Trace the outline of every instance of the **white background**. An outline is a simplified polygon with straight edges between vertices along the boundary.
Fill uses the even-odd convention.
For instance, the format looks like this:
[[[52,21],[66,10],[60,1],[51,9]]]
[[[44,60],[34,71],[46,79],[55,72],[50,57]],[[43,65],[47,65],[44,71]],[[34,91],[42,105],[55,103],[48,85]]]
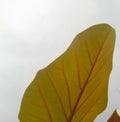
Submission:
[[[110,79],[109,84],[109,99],[108,106],[104,112],[94,122],[104,122],[108,119],[115,109],[120,107],[120,63],[119,59],[120,55],[120,0],[0,0],[0,122],[17,122],[19,118],[17,118],[19,110],[20,104],[24,91],[28,85],[32,80],[38,70],[46,66],[61,54],[65,51],[72,41],[76,34],[82,31],[92,25],[100,23],[107,23],[114,27],[116,31],[116,42],[113,61],[113,68]]]

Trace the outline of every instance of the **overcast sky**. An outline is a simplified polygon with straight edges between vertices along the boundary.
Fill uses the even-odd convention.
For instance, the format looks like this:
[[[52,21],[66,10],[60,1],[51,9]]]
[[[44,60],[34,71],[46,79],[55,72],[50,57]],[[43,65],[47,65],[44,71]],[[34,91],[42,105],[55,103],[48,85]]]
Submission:
[[[116,31],[116,45],[114,53],[113,68],[110,79],[109,84],[109,101],[108,106],[103,114],[100,115],[94,122],[105,122],[116,108],[120,108],[120,60],[120,0],[0,0],[0,122],[17,122],[18,120],[17,118],[22,97],[25,90],[28,85],[32,80],[38,70],[46,66],[61,54],[65,51],[72,41],[76,34],[77,34],[92,25],[99,23],[107,23],[114,27]]]

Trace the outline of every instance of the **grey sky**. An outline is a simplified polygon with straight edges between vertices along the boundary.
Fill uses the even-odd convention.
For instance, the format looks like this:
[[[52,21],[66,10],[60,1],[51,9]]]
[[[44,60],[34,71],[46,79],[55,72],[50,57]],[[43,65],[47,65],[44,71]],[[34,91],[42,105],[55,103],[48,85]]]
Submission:
[[[119,76],[120,68],[119,58],[120,56],[120,9],[120,0],[58,0],[4,0],[0,0],[0,122],[16,122],[21,100],[25,89],[32,80],[38,70],[45,67],[62,53],[63,53],[72,41],[75,35],[92,25],[99,23],[107,23],[111,25],[115,28],[117,36],[116,39],[116,45],[114,55],[113,71],[112,72],[109,83],[109,103],[107,108],[104,113],[97,118],[95,122],[105,122],[109,117],[115,108],[120,108],[120,74]]]

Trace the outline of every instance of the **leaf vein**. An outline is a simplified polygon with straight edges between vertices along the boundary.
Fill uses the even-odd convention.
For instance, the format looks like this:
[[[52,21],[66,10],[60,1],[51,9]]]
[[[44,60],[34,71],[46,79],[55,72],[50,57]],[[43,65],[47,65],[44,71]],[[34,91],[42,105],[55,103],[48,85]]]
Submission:
[[[70,121],[71,122],[72,120],[77,107],[81,97],[82,97],[83,94],[88,82],[89,82],[90,77],[94,69],[100,54],[103,48],[105,43],[108,36],[111,31],[109,31],[106,36],[105,39],[105,41],[104,39],[102,45],[97,54],[94,62],[92,67],[91,68],[90,72],[89,72],[84,84],[84,85],[78,97],[78,98],[75,103],[73,110],[71,114],[69,122]]]
[[[93,65],[93,64],[90,52],[88,45],[87,40],[83,41],[85,42],[85,44],[88,56],[91,66]]]
[[[50,122],[54,122],[52,120],[52,116],[50,111],[46,100],[40,88],[39,84],[38,83],[39,92],[42,98],[47,111],[50,121]]]
[[[79,82],[81,82],[80,69],[78,58],[77,54],[75,53],[76,60],[77,72],[78,80],[80,91],[82,88],[81,83]]]
[[[64,62],[61,63],[63,63],[62,68],[62,70],[64,78],[66,85],[68,94],[68,98],[70,110],[72,112],[71,99],[70,89],[67,77],[65,73],[64,64]]]
[[[84,114],[79,121],[80,122],[84,119],[84,118],[90,111],[99,100],[100,100],[101,96],[99,96],[95,101],[93,104],[92,106],[91,104],[91,106]]]
[[[92,91],[85,99],[80,105],[76,111],[74,112],[77,113],[81,107],[81,105],[82,107],[84,103],[85,104],[90,97],[94,94],[97,89],[101,84],[101,82],[99,82],[99,83]]]
[[[65,111],[63,103],[58,91],[53,82],[53,81],[50,76],[48,72],[48,69],[47,71],[47,75],[50,82],[55,91],[56,94],[59,100],[59,102],[63,111],[64,115],[66,119],[67,120],[68,120],[67,115]]]

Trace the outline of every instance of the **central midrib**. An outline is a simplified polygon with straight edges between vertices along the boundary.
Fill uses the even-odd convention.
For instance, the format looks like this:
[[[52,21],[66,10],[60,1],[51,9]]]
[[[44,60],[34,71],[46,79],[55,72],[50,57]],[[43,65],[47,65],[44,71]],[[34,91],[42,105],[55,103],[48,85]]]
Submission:
[[[76,101],[75,105],[74,106],[71,114],[68,120],[68,122],[72,122],[73,117],[76,109],[80,100],[80,99],[82,96],[87,84],[92,73],[96,64],[100,54],[101,53],[103,48],[108,36],[111,31],[109,31],[105,38],[101,47],[99,50],[94,62],[92,67],[89,73],[88,74],[87,79],[86,77],[85,83],[82,89],[81,90],[77,100]]]

